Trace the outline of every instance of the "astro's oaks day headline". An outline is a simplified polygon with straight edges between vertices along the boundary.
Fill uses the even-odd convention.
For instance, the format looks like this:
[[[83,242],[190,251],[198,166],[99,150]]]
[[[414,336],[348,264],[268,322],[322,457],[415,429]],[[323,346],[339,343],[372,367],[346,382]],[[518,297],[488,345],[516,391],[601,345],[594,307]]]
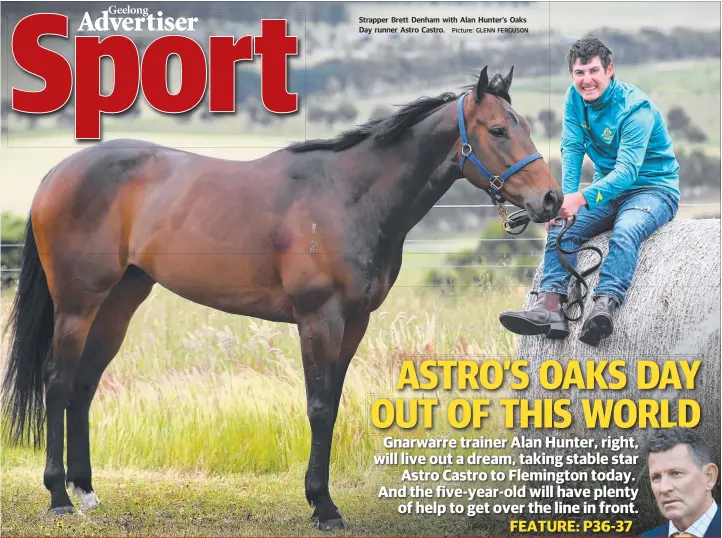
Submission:
[[[74,43],[75,69],[59,52],[41,45],[40,38],[50,35],[69,39],[69,18],[59,13],[36,13],[23,18],[12,31],[11,47],[14,60],[21,69],[45,81],[45,87],[39,92],[13,87],[11,97],[13,111],[34,114],[49,114],[69,105],[75,87],[75,138],[93,140],[101,139],[101,118],[103,114],[117,114],[129,109],[141,94],[152,107],[161,113],[176,114],[188,112],[198,105],[208,90],[209,112],[214,113],[235,113],[236,62],[253,62],[259,56],[261,63],[261,101],[268,111],[279,114],[293,113],[299,109],[298,94],[287,92],[288,56],[299,53],[299,37],[288,35],[287,19],[262,19],[260,36],[210,36],[208,45],[209,59],[198,42],[182,33],[193,31],[198,22],[198,17],[167,17],[160,11],[112,5],[97,17],[87,11],[75,31]],[[182,73],[178,93],[170,93],[167,83],[167,62],[173,54],[179,58]],[[105,56],[112,60],[115,84],[109,94],[102,94],[100,59]],[[140,32],[174,32],[178,34],[157,37],[140,53],[132,37],[133,33]],[[126,33],[103,37],[91,34],[110,31]]]
[[[571,398],[560,398],[558,392],[572,390],[593,391],[593,396],[580,398],[582,416],[586,428],[652,428],[695,427],[701,420],[700,403],[692,399],[614,398],[615,392],[633,386],[642,391],[655,389],[681,391],[694,390],[701,360],[666,361],[662,364],[642,359],[630,364],[622,360],[596,360],[545,361],[532,373],[527,360],[486,360],[480,363],[472,360],[428,360],[418,362],[409,359],[402,362],[395,387],[398,391],[408,389],[415,393],[430,391],[495,391],[508,384],[512,392],[509,397],[489,398],[454,398],[442,403],[442,398],[377,398],[371,404],[371,423],[379,430],[387,430],[392,427],[407,429],[421,428],[433,429],[441,419],[454,429],[481,428],[495,406],[501,407],[504,428],[543,428],[566,429],[574,423]],[[550,391],[548,398],[533,399],[516,397],[515,390],[523,397],[532,377],[538,380],[543,390]]]

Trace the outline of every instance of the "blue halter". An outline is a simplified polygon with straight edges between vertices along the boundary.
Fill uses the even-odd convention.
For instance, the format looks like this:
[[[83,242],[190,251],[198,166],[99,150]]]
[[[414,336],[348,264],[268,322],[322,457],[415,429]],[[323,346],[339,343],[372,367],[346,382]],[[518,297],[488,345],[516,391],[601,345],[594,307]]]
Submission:
[[[493,205],[498,206],[498,199],[497,191],[501,189],[505,181],[512,175],[528,164],[542,157],[542,155],[538,152],[531,154],[512,166],[500,175],[492,174],[479,160],[474,154],[471,146],[468,142],[465,126],[463,110],[463,102],[466,94],[462,94],[458,100],[458,123],[462,145],[461,152],[460,168],[463,174],[463,168],[467,158],[474,164],[484,177],[488,179],[490,183],[489,191],[487,191],[491,198]]]

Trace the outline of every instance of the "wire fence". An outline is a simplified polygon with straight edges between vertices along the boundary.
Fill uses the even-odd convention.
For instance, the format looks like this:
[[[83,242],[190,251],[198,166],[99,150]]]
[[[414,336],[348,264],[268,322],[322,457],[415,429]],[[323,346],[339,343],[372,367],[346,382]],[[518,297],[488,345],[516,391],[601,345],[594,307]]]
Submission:
[[[479,244],[488,243],[506,243],[522,241],[529,242],[546,242],[546,237],[517,237],[495,238],[481,238],[477,236],[470,236],[466,237],[440,238],[418,238],[405,240],[405,244],[447,244],[475,242]],[[493,268],[536,268],[538,265],[519,265],[508,263],[498,264],[472,264],[456,265],[442,264],[422,265],[404,264],[401,269],[470,269]],[[494,204],[437,204],[431,207],[437,209],[471,209],[494,208]],[[720,202],[712,202],[708,203],[681,203],[679,207],[701,207],[720,208]],[[25,243],[0,243],[0,249],[13,248],[22,248]],[[0,273],[18,273],[20,268],[7,268],[0,265]],[[453,254],[457,252],[428,251],[428,254]],[[531,253],[513,253],[517,255]],[[419,255],[425,252],[414,252]]]

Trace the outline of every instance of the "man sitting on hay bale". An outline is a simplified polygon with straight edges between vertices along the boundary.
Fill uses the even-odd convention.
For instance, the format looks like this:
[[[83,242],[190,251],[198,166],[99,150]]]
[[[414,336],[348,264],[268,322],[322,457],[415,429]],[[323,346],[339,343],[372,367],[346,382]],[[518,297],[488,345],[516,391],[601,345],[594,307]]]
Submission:
[[[564,201],[559,214],[562,218],[546,225],[548,233],[538,302],[528,311],[505,311],[500,316],[501,324],[512,332],[523,335],[545,335],[549,338],[562,339],[569,335],[569,326],[562,305],[566,302],[571,275],[563,266],[556,248],[556,241],[565,221],[576,215],[576,223],[565,233],[563,249],[575,249],[596,235],[613,228],[609,246],[609,253],[600,268],[599,283],[594,292],[594,307],[585,321],[580,336],[582,342],[595,346],[613,331],[612,316],[617,306],[622,304],[633,277],[642,241],[674,217],[679,205],[679,167],[662,114],[644,93],[634,86],[615,79],[611,52],[599,39],[589,37],[578,40],[571,48],[567,57],[573,82],[565,97],[565,109],[561,143]],[[586,152],[594,164],[594,180],[590,186],[579,190],[582,164]],[[573,267],[577,256],[570,256]]]

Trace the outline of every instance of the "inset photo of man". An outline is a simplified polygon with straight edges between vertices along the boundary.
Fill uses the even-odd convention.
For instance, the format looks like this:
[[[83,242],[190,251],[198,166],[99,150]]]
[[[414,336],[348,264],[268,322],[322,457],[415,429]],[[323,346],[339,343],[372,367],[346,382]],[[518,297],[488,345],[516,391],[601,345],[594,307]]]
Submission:
[[[702,438],[692,430],[686,429],[659,430],[650,441],[647,448],[647,460],[652,490],[659,509],[668,522],[642,534],[651,537],[720,537],[720,510],[712,495],[718,476],[718,468],[712,461],[711,451]]]

